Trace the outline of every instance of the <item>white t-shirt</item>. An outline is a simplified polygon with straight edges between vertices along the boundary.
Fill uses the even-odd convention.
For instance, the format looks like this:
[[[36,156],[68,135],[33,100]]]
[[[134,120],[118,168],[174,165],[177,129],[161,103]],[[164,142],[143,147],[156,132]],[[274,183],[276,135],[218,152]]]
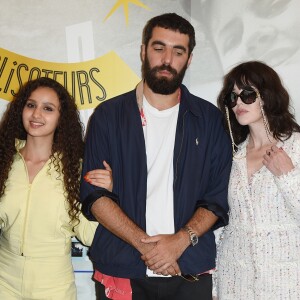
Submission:
[[[163,234],[174,233],[174,216],[173,193],[173,179],[174,175],[173,168],[173,155],[178,114],[179,108],[179,104],[165,110],[160,111],[150,105],[144,97],[143,102],[143,108],[146,121],[146,126],[143,127],[144,132],[147,160],[147,168],[148,172],[147,181],[146,221],[146,232],[151,236],[159,234]],[[157,276],[151,271],[147,269],[147,276]]]

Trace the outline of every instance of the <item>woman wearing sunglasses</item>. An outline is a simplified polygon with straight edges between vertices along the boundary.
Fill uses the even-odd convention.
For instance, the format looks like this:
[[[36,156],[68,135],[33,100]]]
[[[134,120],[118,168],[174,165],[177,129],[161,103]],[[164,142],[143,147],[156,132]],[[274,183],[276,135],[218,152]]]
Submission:
[[[289,96],[278,75],[273,69],[261,62],[251,61],[239,65],[234,68],[225,76],[223,86],[218,98],[218,105],[226,117],[226,126],[232,140],[233,150],[233,161],[229,189],[229,195],[228,199],[230,207],[229,225],[225,229],[221,236],[218,252],[217,273],[217,285],[218,299],[299,299],[300,277],[300,146],[300,127],[296,122],[291,110]]]

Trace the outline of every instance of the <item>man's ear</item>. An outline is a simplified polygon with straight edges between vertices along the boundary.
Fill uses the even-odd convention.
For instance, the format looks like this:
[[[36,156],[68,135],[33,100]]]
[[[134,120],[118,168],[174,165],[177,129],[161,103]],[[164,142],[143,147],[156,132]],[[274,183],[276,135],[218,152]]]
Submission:
[[[141,48],[140,57],[143,62],[144,62],[146,53],[146,47],[143,43],[141,46]]]
[[[190,64],[191,64],[193,56],[193,53],[191,53],[189,58],[188,61],[187,66],[188,68]]]

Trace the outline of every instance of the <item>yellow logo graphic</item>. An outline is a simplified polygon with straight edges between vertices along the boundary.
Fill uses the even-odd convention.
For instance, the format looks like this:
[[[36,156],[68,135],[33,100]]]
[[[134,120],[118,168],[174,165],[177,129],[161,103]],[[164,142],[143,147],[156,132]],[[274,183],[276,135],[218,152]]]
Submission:
[[[32,59],[0,48],[0,98],[10,101],[22,85],[29,80],[41,77],[48,77],[56,80],[66,87],[70,93],[75,98],[79,109],[83,109],[94,108],[100,103],[130,90],[134,88],[140,79],[116,53],[112,51],[103,56],[93,60],[77,63],[55,63]]]
[[[138,0],[118,0],[105,18],[105,22],[121,5],[123,5],[125,17],[126,19],[126,24],[128,24],[129,15],[129,11],[128,4],[130,3],[148,10],[150,10],[150,8],[140,1]]]

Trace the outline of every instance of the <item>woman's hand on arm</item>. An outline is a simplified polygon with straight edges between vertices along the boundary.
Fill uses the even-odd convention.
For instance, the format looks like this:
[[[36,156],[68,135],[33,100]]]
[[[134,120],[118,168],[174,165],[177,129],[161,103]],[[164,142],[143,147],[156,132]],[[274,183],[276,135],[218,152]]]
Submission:
[[[85,181],[86,181],[91,184],[99,187],[104,188],[111,192],[112,192],[113,187],[113,183],[112,170],[109,164],[105,161],[103,161],[103,166],[104,164],[105,169],[98,169],[90,171],[84,176]]]

